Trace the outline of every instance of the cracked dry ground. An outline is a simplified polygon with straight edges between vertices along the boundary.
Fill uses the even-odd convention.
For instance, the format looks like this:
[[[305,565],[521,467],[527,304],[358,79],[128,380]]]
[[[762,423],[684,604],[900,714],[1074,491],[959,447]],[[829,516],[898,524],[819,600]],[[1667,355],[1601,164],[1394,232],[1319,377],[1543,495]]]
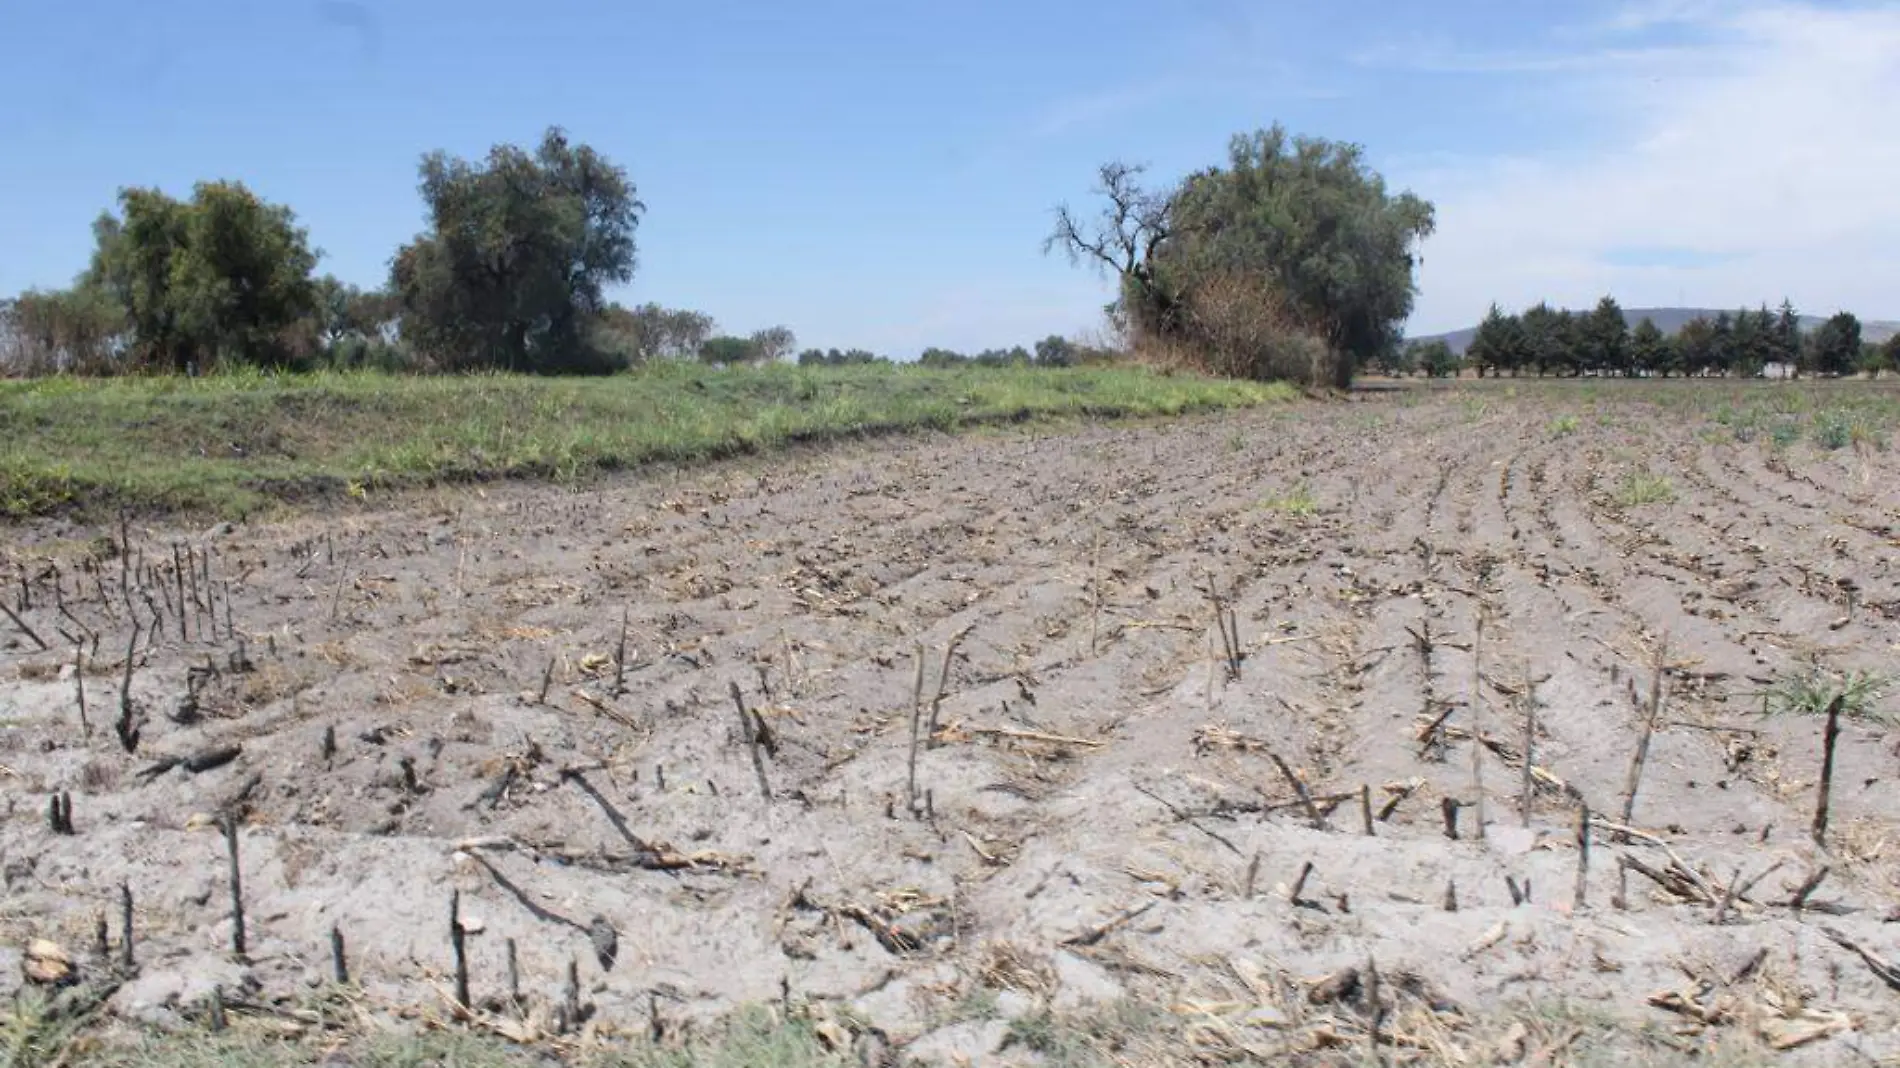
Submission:
[[[334,517],[188,533],[132,526],[132,603],[160,628],[138,641],[130,693],[144,724],[136,755],[112,731],[130,628],[112,529],[16,528],[6,571],[30,586],[22,620],[57,648],[43,653],[9,625],[0,654],[0,784],[5,796],[1,983],[17,983],[25,940],[47,936],[82,953],[122,881],[136,894],[142,974],[114,998],[130,1016],[171,1017],[217,982],[267,1002],[327,977],[333,926],[370,1001],[445,1012],[448,897],[459,890],[477,1001],[501,995],[511,939],[531,1013],[544,1027],[573,960],[596,1028],[679,1027],[749,1001],[836,1004],[914,1054],[976,1049],[981,1063],[1036,1059],[1021,1047],[991,1055],[1004,1016],[1133,998],[1174,1010],[1175,1056],[1354,1055],[1376,1003],[1388,1058],[1582,1056],[1571,1020],[1608,1018],[1685,1050],[1746,1036],[1796,1061],[1896,1055],[1900,997],[1853,948],[1896,953],[1895,734],[1869,719],[1843,728],[1826,850],[1808,840],[1822,734],[1814,718],[1760,715],[1763,686],[1815,655],[1831,668],[1882,668],[1897,641],[1896,484],[1887,453],[1788,452],[1719,441],[1637,388],[1586,405],[1560,389],[1474,404],[1469,393],[1403,393],[1150,425],[905,439],[614,480],[576,492],[524,485],[445,491]],[[1666,695],[1631,822],[1655,840],[1596,830],[1583,910],[1575,910],[1578,800],[1615,822],[1663,643]],[[220,810],[238,814],[251,960],[232,964]],[[62,631],[100,636],[84,672],[93,731],[82,739]],[[1674,501],[1620,507],[1618,488],[1634,468],[1670,474]],[[1526,702],[1536,720],[1530,828],[1519,811]],[[731,687],[763,726],[764,801]],[[1239,639],[1237,676],[1214,629],[1210,579]],[[197,773],[155,763],[231,746],[236,759]],[[48,831],[48,797],[70,791],[75,835]],[[1829,872],[1799,913],[1787,904],[1822,865]],[[1444,799],[1460,804],[1461,838],[1446,837]],[[924,742],[909,760],[920,684]],[[1626,855],[1663,878],[1618,871]]]

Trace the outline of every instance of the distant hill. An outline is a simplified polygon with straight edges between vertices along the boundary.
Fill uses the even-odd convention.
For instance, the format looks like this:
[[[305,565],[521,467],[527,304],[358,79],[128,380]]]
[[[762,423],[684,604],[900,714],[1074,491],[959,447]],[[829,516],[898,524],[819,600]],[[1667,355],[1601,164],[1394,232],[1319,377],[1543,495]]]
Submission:
[[[1658,308],[1625,308],[1622,313],[1632,328],[1644,318],[1650,318],[1665,334],[1674,335],[1685,324],[1698,317],[1706,317],[1712,320],[1723,310],[1671,307]],[[1476,332],[1476,326],[1441,334],[1427,335],[1407,339],[1424,341],[1443,340],[1458,354],[1463,355]],[[1863,340],[1879,343],[1900,332],[1900,322],[1890,321],[1862,320]],[[1826,320],[1823,316],[1801,315],[1800,320],[1802,330],[1811,330]]]

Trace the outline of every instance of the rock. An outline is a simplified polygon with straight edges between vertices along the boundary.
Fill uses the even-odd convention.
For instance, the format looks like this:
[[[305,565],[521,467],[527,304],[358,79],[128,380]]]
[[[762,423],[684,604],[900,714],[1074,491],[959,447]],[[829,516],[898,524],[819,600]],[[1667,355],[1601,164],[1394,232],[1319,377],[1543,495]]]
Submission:
[[[152,1024],[176,1024],[180,1008],[208,999],[213,986],[222,987],[228,997],[253,993],[260,987],[255,974],[249,967],[218,957],[200,957],[180,961],[170,970],[144,972],[118,989],[109,1002],[113,1009],[131,1020]]]
[[[1059,988],[1053,1000],[1053,1009],[1064,1011],[1119,1000],[1126,996],[1122,986],[1104,969],[1093,963],[1067,952],[1057,952],[1054,962]]]
[[[904,1042],[922,1033],[930,1024],[928,1010],[938,991],[957,982],[957,971],[949,965],[935,965],[892,980],[879,989],[851,1000],[850,1007],[890,1036],[894,1041]]]
[[[1009,1031],[1008,1023],[1001,1020],[964,1022],[939,1029],[923,1036],[910,1044],[906,1051],[909,1056],[926,1065],[971,1065],[992,1063],[990,1058],[1001,1046]]]
[[[76,977],[70,954],[58,944],[44,939],[33,939],[29,943],[22,961],[23,975],[28,982],[43,985],[58,985],[70,982]]]
[[[1487,844],[1492,851],[1503,856],[1520,856],[1530,853],[1538,844],[1541,836],[1536,830],[1513,826],[1487,823],[1485,830]]]
[[[1018,990],[1006,989],[997,993],[995,1001],[996,1012],[1003,1020],[1015,1020],[1029,1015],[1038,1010],[1036,999]]]

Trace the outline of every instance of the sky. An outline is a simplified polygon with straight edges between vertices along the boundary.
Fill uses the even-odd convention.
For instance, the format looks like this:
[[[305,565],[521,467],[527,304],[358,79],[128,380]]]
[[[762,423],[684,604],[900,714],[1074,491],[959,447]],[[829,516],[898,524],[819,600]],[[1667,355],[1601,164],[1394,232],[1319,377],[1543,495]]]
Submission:
[[[90,224],[125,185],[157,186],[182,197],[198,179],[234,179],[293,209],[324,256],[319,268],[366,287],[384,281],[391,252],[423,227],[416,166],[427,150],[477,158],[498,141],[531,145],[553,124],[627,168],[644,204],[636,278],[616,298],[706,311],[732,333],[786,324],[806,347],[861,347],[903,358],[933,345],[968,351],[1099,329],[1110,281],[1040,249],[1058,203],[1092,214],[1095,168],[1109,159],[1142,164],[1156,183],[1223,161],[1230,136],[1280,122],[1292,132],[1359,143],[1389,184],[1435,202],[1439,230],[1423,246],[1413,334],[1474,324],[1490,304],[1587,306],[1607,292],[1626,305],[1750,306],[1789,297],[1803,312],[1900,319],[1900,3],[1740,0],[1434,0],[962,0],[954,4],[901,0],[514,0],[18,0],[0,7],[0,99],[0,293],[68,284],[90,254]]]

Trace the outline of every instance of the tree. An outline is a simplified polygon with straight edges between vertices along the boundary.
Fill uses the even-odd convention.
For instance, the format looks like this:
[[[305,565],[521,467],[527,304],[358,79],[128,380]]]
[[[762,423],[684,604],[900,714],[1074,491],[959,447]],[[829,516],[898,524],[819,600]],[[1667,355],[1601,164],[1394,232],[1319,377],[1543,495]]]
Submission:
[[[801,366],[858,366],[876,364],[888,364],[890,361],[867,350],[853,349],[842,351],[835,348],[824,350],[813,348],[800,352],[796,362]]]
[[[1675,370],[1685,375],[1701,373],[1706,368],[1716,364],[1717,336],[1716,325],[1704,316],[1699,316],[1682,325],[1676,337]]]
[[[1481,379],[1488,372],[1495,376],[1508,369],[1514,372],[1522,365],[1522,323],[1516,316],[1506,316],[1497,304],[1493,303],[1478,327],[1467,349],[1466,359]]]
[[[932,347],[924,349],[917,362],[921,367],[946,368],[962,365],[970,362],[968,357],[954,351],[936,347]]]
[[[712,317],[696,311],[671,309],[650,302],[631,309],[612,303],[603,311],[600,330],[610,343],[625,352],[629,363],[643,364],[656,360],[696,359],[702,345],[718,329]]]
[[[732,367],[750,364],[758,361],[758,352],[752,339],[726,335],[707,338],[698,349],[699,360],[705,364]]]
[[[1356,367],[1398,344],[1400,325],[1412,310],[1414,246],[1433,232],[1433,207],[1408,192],[1391,196],[1357,145],[1289,135],[1279,125],[1231,139],[1227,165],[1197,172],[1168,194],[1144,189],[1135,181],[1141,169],[1117,163],[1101,167],[1099,191],[1108,202],[1096,227],[1085,229],[1064,206],[1044,249],[1064,248],[1073,261],[1089,261],[1115,272],[1122,286],[1115,313],[1142,340],[1199,353],[1204,362],[1265,377],[1276,373],[1298,376],[1317,384],[1348,385]],[[1317,366],[1308,366],[1304,348],[1286,342],[1301,337],[1315,338],[1322,348]]]
[[[1838,312],[1808,335],[1803,361],[1807,368],[1817,374],[1838,376],[1852,373],[1859,359],[1861,347],[1861,323],[1851,312]]]
[[[1380,354],[1368,367],[1372,372],[1391,377],[1407,377],[1417,372],[1419,355],[1426,342],[1419,340],[1410,340],[1403,345],[1394,347]]]
[[[315,346],[321,350],[321,363],[333,368],[358,368],[371,366],[387,370],[414,369],[408,355],[396,345],[396,300],[384,290],[365,290],[326,274],[316,279],[314,285],[314,306],[308,329]]]
[[[1540,376],[1553,371],[1574,371],[1577,357],[1574,350],[1570,315],[1566,312],[1560,312],[1541,301],[1521,314],[1525,360]]]
[[[1034,351],[1034,363],[1039,366],[1059,368],[1073,366],[1076,355],[1076,345],[1060,335],[1051,335],[1035,343]]]
[[[134,360],[145,365],[176,370],[219,362],[277,365],[295,357],[292,325],[309,318],[316,308],[316,287],[311,275],[318,258],[289,208],[264,202],[239,182],[199,182],[190,200],[181,202],[155,189],[122,189],[119,196],[120,216],[104,213],[94,225],[95,251],[81,285],[100,288],[126,311]]]
[[[1171,234],[1171,194],[1145,189],[1138,180],[1146,168],[1114,161],[1098,167],[1098,184],[1094,191],[1108,201],[1096,222],[1088,227],[1081,223],[1066,204],[1058,206],[1056,225],[1043,244],[1045,254],[1060,247],[1074,264],[1086,263],[1115,273],[1124,291],[1145,292],[1153,287],[1153,260],[1157,245]]]
[[[1022,346],[1018,345],[1008,349],[996,348],[983,350],[971,358],[971,362],[978,366],[994,368],[1027,366],[1033,361],[1030,352]]]
[[[1870,378],[1879,378],[1882,373],[1893,369],[1893,365],[1889,362],[1886,350],[1880,344],[1870,341],[1862,341],[1860,356],[1856,366],[1857,371]]]
[[[1774,329],[1772,333],[1773,343],[1769,362],[1777,363],[1797,373],[1802,347],[1802,334],[1799,319],[1790,301],[1784,298],[1776,317]]]
[[[1754,310],[1742,309],[1737,312],[1733,320],[1727,371],[1739,377],[1760,377],[1768,363],[1772,361],[1778,352],[1776,316],[1764,306]]]
[[[1583,347],[1581,368],[1602,374],[1627,375],[1632,373],[1629,326],[1620,306],[1612,297],[1606,295],[1600,299],[1595,309],[1579,325]]]
[[[0,302],[0,373],[38,375],[58,373],[103,374],[123,369],[121,354],[126,338],[126,316],[123,308],[100,287],[82,285],[55,291],[29,290],[12,299]]]
[[[1900,371],[1900,331],[1887,338],[1880,348],[1882,367],[1888,371]]]
[[[564,131],[550,127],[534,154],[512,145],[496,145],[481,164],[435,152],[423,157],[419,188],[428,210],[429,228],[397,252],[392,265],[390,289],[401,297],[403,336],[440,367],[490,367],[544,373],[610,370],[614,361],[587,340],[605,310],[604,287],[630,281],[636,264],[635,231],[644,208],[625,172],[587,146],[570,144]]]
[[[795,334],[789,328],[781,325],[756,331],[749,339],[755,361],[761,363],[778,363],[790,357],[796,346]]]
[[[1645,316],[1631,333],[1629,344],[1629,363],[1633,374],[1650,374],[1665,375],[1673,369],[1674,355],[1672,343],[1651,318]]]
[[[1407,346],[1408,354],[1405,362],[1431,378],[1453,377],[1457,374],[1461,361],[1444,339],[1434,339],[1429,341],[1416,341]]]
[[[1728,312],[1720,312],[1712,323],[1709,340],[1702,364],[1691,369],[1698,374],[1727,374],[1735,363],[1734,320]]]

